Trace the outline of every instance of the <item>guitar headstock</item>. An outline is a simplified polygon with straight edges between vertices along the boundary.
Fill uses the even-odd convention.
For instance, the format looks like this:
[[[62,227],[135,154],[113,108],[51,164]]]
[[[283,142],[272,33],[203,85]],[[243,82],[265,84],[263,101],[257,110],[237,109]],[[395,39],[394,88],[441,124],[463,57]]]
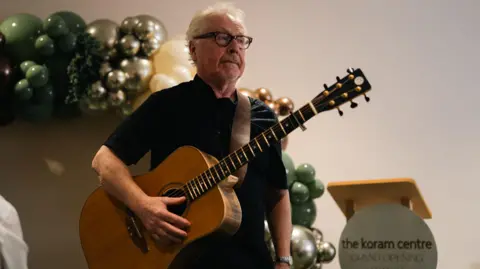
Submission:
[[[337,109],[341,117],[344,112],[340,110],[340,106],[350,101],[350,107],[355,108],[359,104],[353,101],[356,98],[363,95],[367,103],[371,99],[365,94],[371,90],[371,86],[361,69],[356,69],[350,68],[346,70],[348,74],[342,78],[336,77],[337,82],[330,86],[324,85],[324,90],[316,97],[311,101],[319,113],[328,110]]]

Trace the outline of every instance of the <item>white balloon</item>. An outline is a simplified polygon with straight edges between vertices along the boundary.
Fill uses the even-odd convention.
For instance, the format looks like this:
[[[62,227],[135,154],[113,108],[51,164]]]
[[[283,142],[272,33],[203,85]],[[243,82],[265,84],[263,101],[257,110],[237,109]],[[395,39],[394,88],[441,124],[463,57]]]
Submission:
[[[150,91],[153,92],[159,91],[168,88],[175,86],[179,84],[176,80],[165,74],[161,73],[157,74],[155,74],[150,81]]]
[[[165,73],[169,71],[175,65],[191,66],[189,50],[186,45],[186,41],[182,40],[169,40],[162,45],[158,51],[158,52],[153,55],[153,62],[156,73]]]
[[[193,79],[192,73],[191,72],[187,67],[180,65],[174,65],[171,71],[167,73],[168,76],[173,79],[180,83],[188,81],[192,79]]]

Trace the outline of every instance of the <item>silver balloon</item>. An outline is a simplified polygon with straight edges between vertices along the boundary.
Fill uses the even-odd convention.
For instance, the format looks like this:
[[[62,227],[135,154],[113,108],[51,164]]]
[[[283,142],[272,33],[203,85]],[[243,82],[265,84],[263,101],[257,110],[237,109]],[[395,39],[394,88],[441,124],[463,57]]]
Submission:
[[[157,52],[158,50],[161,46],[161,44],[159,40],[155,38],[151,38],[142,42],[142,51],[143,51],[145,55],[150,56]]]
[[[85,114],[94,115],[105,111],[108,110],[108,104],[106,100],[107,99],[104,99],[94,100],[87,97],[84,98],[79,101],[79,107],[81,111],[83,111]]]
[[[336,249],[332,243],[328,242],[321,242],[317,247],[318,249],[317,254],[317,258],[318,262],[324,263],[328,263],[332,261],[335,258],[336,254]]]
[[[99,100],[105,97],[107,93],[107,91],[103,86],[102,82],[100,81],[95,81],[87,91],[87,98],[93,100]]]
[[[103,56],[107,56],[110,50],[114,48],[119,37],[119,27],[117,23],[111,20],[107,19],[99,19],[95,20],[88,24],[85,31],[93,37],[100,42],[101,48],[101,53]]]
[[[104,79],[108,73],[112,71],[112,68],[109,62],[106,61],[101,64],[99,72],[101,79]]]
[[[106,83],[106,85],[109,90],[113,90],[117,89],[122,88],[125,83],[126,79],[125,73],[123,71],[119,70],[113,70],[107,74],[105,85]]]
[[[309,269],[322,269],[322,264],[320,263],[315,263],[317,264],[313,265],[314,266]]]
[[[316,239],[317,246],[319,244],[323,241],[323,234],[318,228],[312,227],[311,229]]]
[[[120,69],[125,73],[126,77],[126,81],[124,87],[129,91],[135,94],[141,93],[148,89],[149,85],[149,81],[153,74],[153,65],[149,60],[137,57],[134,57],[130,59],[125,59],[121,61],[120,65]]]
[[[108,102],[111,106],[116,107],[120,106],[126,102],[126,95],[124,91],[120,90],[114,92],[110,92],[109,91]]]
[[[127,17],[121,22],[120,27],[121,32],[125,34],[129,34],[133,33],[133,30],[136,25],[137,25],[139,20],[137,18],[133,17]]]
[[[138,19],[138,23],[135,25],[134,30],[135,35],[142,41],[147,40],[151,38],[155,38],[162,44],[167,41],[168,35],[166,28],[162,22],[154,17],[149,15],[139,15],[135,17]]]
[[[118,46],[122,54],[123,54],[130,57],[136,55],[140,49],[141,44],[140,42],[135,36],[131,34],[127,34],[121,38],[119,42],[119,46]]]
[[[315,241],[315,237],[312,231],[305,227],[298,225],[294,225],[293,228],[291,241],[292,243],[292,255],[294,267],[296,269],[308,269],[312,267],[316,263],[317,259],[317,247]]]

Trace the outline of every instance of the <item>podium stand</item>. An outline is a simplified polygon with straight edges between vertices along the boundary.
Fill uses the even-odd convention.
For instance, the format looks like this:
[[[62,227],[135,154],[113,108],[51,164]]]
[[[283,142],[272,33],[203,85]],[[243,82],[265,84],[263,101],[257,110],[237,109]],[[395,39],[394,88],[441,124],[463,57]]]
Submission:
[[[407,207],[414,212],[420,217],[424,219],[431,219],[432,215],[421,194],[414,180],[410,178],[397,178],[393,179],[360,180],[354,181],[332,182],[327,185],[327,189],[345,216],[347,221],[353,216],[356,211],[369,206],[386,203],[397,203]]]

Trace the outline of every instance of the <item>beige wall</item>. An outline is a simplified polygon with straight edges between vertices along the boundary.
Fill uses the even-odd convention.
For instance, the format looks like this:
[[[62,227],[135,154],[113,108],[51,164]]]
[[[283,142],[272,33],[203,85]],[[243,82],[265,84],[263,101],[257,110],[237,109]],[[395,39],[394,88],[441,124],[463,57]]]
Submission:
[[[476,26],[480,24],[478,13],[480,3],[475,1],[251,1],[236,1],[246,10],[249,29],[255,41],[248,53],[248,67],[241,87],[269,87],[276,97],[287,96],[292,97],[298,107],[319,93],[323,83],[332,83],[336,75],[343,76],[346,68],[350,66],[363,68],[374,87],[369,106],[363,103],[353,112],[346,108],[344,118],[339,118],[335,112],[321,115],[308,123],[306,132],[297,131],[292,135],[288,150],[296,163],[309,162],[316,166],[318,177],[325,182],[371,178],[415,177],[433,213],[433,219],[428,222],[436,238],[439,250],[439,268],[468,268],[479,262],[477,242],[480,238],[477,231],[480,225],[478,195],[478,164],[480,160],[480,134],[478,104],[480,97],[478,88],[479,38]],[[78,240],[77,225],[79,212],[84,199],[97,182],[89,166],[92,155],[116,123],[106,118],[96,118],[55,125],[16,125],[0,130],[0,191],[17,206],[24,224],[26,237],[31,248],[31,269],[85,268]],[[80,13],[87,21],[107,17],[119,22],[126,16],[145,13],[157,16],[165,23],[172,36],[183,33],[193,12],[214,1],[198,0],[161,1],[147,0],[100,1],[96,0],[72,1],[50,0],[46,1],[16,0],[1,5],[0,18],[19,12],[30,12],[42,17],[61,9],[69,9]],[[315,225],[323,231],[327,240],[336,243],[346,222],[327,193],[318,202],[318,217]],[[62,162],[67,170],[62,177],[53,176],[42,159],[47,157]],[[337,260],[324,268],[339,269]]]

